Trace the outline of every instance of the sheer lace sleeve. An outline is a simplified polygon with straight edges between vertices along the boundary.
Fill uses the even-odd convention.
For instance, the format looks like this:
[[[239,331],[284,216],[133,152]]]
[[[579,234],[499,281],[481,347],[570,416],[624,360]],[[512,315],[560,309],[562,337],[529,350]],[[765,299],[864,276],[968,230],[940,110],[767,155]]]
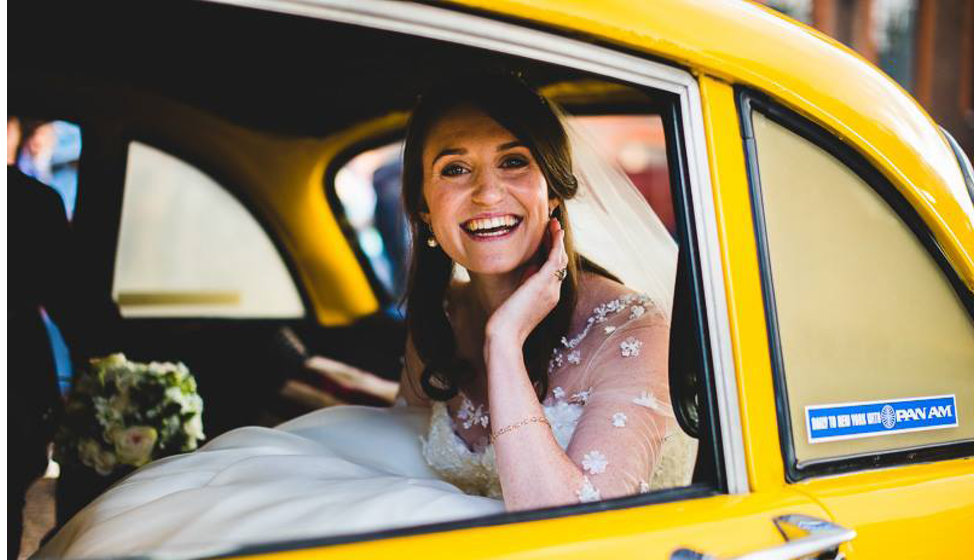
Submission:
[[[583,404],[583,412],[566,453],[582,470],[588,481],[578,494],[583,501],[627,495],[649,490],[649,482],[659,463],[666,438],[675,426],[669,395],[667,365],[669,326],[664,317],[641,308],[635,308],[624,321],[612,321],[596,326],[597,333],[573,355],[573,366],[564,368],[566,385],[580,389],[574,396]]]

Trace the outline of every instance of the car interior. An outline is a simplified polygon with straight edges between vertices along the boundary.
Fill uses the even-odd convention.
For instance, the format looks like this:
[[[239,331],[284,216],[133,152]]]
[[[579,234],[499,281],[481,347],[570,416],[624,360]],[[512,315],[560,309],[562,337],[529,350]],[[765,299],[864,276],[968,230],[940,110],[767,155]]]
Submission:
[[[249,423],[271,425],[324,405],[340,402],[381,406],[386,400],[311,371],[304,365],[310,356],[322,356],[387,380],[398,380],[406,333],[398,294],[376,270],[337,188],[338,174],[357,156],[399,141],[415,98],[436,78],[464,70],[515,71],[577,117],[636,115],[656,118],[663,126],[662,148],[668,171],[656,188],[669,196],[665,207],[674,222],[679,251],[669,356],[671,395],[676,418],[686,433],[701,440],[693,486],[723,492],[723,463],[712,393],[710,352],[684,159],[683,136],[672,97],[573,69],[444,42],[324,21],[199,2],[67,4],[54,9],[46,2],[11,4],[12,21],[44,21],[35,29],[10,29],[10,44],[30,42],[8,59],[9,114],[75,123],[81,129],[82,144],[73,227],[88,266],[76,275],[99,297],[114,301],[122,313],[118,347],[134,360],[183,361],[196,376],[205,405],[204,425],[208,438]],[[150,145],[195,167],[225,188],[266,232],[296,286],[304,311],[297,316],[239,316],[203,313],[177,316],[144,310],[127,311],[114,282],[127,177],[127,153],[133,141]],[[327,212],[309,209],[316,188]],[[282,390],[288,385],[303,387],[297,394]]]

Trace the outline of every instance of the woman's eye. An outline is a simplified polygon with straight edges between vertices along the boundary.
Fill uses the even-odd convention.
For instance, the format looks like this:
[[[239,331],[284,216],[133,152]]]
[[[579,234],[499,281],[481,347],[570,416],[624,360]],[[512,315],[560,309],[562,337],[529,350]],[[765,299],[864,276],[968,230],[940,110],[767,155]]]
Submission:
[[[467,172],[466,168],[459,164],[449,164],[441,170],[440,174],[443,176],[454,176],[461,175]]]
[[[504,159],[501,164],[501,167],[506,168],[519,168],[527,166],[528,162],[526,158],[519,156],[509,156]]]

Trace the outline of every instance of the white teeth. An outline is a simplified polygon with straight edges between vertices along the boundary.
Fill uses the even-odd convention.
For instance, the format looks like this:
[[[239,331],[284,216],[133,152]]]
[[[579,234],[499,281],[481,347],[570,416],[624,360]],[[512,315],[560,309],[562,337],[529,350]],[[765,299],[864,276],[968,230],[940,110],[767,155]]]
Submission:
[[[498,216],[490,218],[484,218],[469,220],[464,225],[464,229],[471,232],[476,233],[486,230],[503,227],[508,227],[517,225],[519,221],[517,217],[508,215],[510,216]]]

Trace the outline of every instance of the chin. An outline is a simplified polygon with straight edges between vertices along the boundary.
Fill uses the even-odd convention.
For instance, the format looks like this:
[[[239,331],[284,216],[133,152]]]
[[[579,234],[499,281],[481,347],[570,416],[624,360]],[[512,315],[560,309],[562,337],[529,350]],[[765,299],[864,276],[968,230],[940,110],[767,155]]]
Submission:
[[[470,274],[489,275],[508,275],[520,270],[533,258],[533,253],[522,258],[518,257],[501,255],[501,256],[494,258],[471,259],[466,262],[459,262]]]

